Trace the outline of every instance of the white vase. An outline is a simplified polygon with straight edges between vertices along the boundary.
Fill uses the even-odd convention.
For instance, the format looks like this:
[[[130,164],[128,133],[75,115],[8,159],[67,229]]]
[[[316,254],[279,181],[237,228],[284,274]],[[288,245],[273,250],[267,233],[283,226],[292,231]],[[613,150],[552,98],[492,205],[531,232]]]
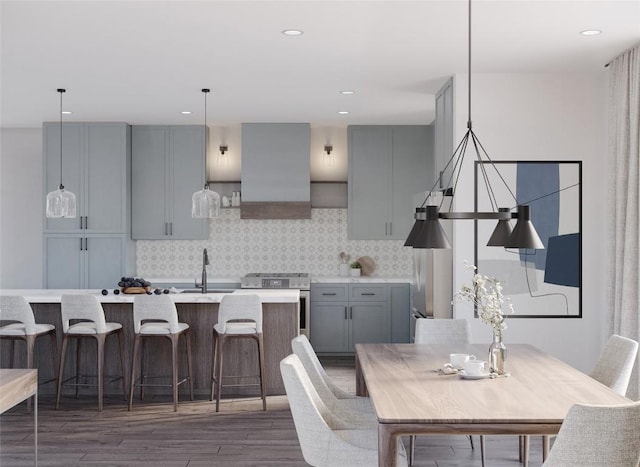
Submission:
[[[361,269],[359,268],[352,268],[350,273],[352,277],[359,277],[361,274]]]
[[[350,268],[348,264],[344,263],[343,263],[339,265],[339,275],[342,277],[348,277],[350,274]]]

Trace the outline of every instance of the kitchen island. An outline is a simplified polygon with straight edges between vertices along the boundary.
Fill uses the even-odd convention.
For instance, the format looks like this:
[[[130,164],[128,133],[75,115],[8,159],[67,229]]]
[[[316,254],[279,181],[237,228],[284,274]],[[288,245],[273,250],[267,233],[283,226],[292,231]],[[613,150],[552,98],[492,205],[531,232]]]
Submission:
[[[263,324],[265,363],[265,382],[267,395],[277,395],[285,393],[279,367],[280,360],[291,353],[291,340],[298,335],[299,323],[299,290],[267,290],[239,289],[231,292],[235,294],[258,294],[263,304]],[[21,295],[26,297],[34,311],[37,323],[50,323],[56,326],[59,349],[62,341],[62,324],[60,310],[61,295],[66,294],[91,294],[96,296],[102,304],[107,321],[118,322],[123,325],[125,340],[125,373],[128,383],[134,334],[133,327],[133,303],[135,295],[115,294],[102,295],[99,290],[8,289],[0,291],[0,295]],[[179,321],[188,323],[192,330],[194,390],[198,398],[208,397],[210,389],[212,350],[212,330],[217,321],[219,303],[226,293],[178,293],[169,295],[176,303]],[[224,375],[258,375],[258,368],[254,342],[242,339],[230,341],[225,348]],[[148,344],[148,375],[166,375],[170,382],[171,354],[168,339],[153,339]],[[49,340],[36,343],[36,360],[41,380],[48,379],[56,375],[51,363]],[[120,375],[117,338],[112,337],[106,341],[105,375]],[[83,344],[80,361],[82,373],[95,374],[96,362],[95,344]],[[65,378],[73,374],[75,361],[75,342],[70,342],[65,369]],[[0,363],[4,369],[9,367],[10,342],[3,341],[0,350]],[[233,394],[246,395],[260,393],[256,388],[234,388],[223,390],[223,395]],[[105,394],[117,394],[121,392],[120,382],[106,384],[109,378],[105,378]],[[186,352],[181,341],[179,369],[181,374],[186,375]],[[24,351],[18,342],[16,352],[17,362],[16,367],[25,367]],[[40,394],[55,394],[55,383],[41,385]],[[148,394],[171,394],[171,388],[149,388]],[[256,378],[240,379],[234,383],[256,382]],[[186,397],[187,386],[182,385],[181,396]],[[74,391],[67,387],[62,394],[70,394]],[[94,391],[90,388],[82,391]]]

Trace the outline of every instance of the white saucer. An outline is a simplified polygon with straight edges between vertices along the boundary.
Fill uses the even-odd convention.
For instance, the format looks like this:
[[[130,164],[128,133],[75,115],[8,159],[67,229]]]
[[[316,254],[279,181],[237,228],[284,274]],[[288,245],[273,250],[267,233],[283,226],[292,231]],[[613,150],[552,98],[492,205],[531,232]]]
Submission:
[[[476,380],[485,379],[496,377],[491,373],[485,373],[478,375],[469,375],[464,372],[464,370],[462,370],[458,373],[462,379],[472,380]]]

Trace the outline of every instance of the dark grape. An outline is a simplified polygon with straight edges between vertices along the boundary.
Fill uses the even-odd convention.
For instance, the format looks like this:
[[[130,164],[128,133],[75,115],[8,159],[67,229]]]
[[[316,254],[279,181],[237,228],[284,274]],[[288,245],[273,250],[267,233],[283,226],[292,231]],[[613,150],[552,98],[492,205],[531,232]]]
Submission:
[[[102,292],[101,290],[102,295],[108,295],[108,291],[106,289],[102,289]]]
[[[118,286],[121,287],[125,287],[125,281],[120,281],[119,283],[118,281]]]
[[[168,289],[164,289],[163,292],[165,294],[169,294],[169,290]]]
[[[121,277],[120,281],[124,282],[126,279],[126,277]]]
[[[154,292],[156,295],[160,295],[162,292],[162,290],[160,289],[155,289]]]
[[[146,294],[148,295],[152,295],[152,292],[148,290],[147,292],[146,290]]]
[[[113,293],[116,295],[120,294],[120,290],[118,289],[114,289]]]

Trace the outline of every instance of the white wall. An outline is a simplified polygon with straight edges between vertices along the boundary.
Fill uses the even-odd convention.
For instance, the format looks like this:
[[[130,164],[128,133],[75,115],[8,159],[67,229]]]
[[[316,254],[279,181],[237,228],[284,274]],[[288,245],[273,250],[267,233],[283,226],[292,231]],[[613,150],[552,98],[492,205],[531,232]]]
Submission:
[[[42,164],[42,147],[41,128],[34,129],[0,129],[0,288],[41,288],[43,283],[43,256],[42,223],[44,202]]]
[[[533,75],[511,74],[474,74],[472,78],[472,128],[493,160],[583,160],[582,192],[583,196],[583,294],[582,319],[515,319],[509,321],[504,341],[530,343],[585,371],[590,370],[602,347],[606,333],[604,316],[607,302],[606,221],[602,213],[606,213],[606,74],[539,74]],[[464,260],[474,261],[473,230],[462,228],[461,222],[454,225],[454,290],[471,281],[470,273],[463,268]],[[466,131],[467,113],[467,75],[456,75],[454,82],[455,147]],[[456,196],[456,210],[473,210],[473,160],[467,158]],[[475,318],[472,330],[475,342],[490,342],[491,328]],[[472,317],[472,310],[469,304],[457,303],[454,312],[456,317]]]

